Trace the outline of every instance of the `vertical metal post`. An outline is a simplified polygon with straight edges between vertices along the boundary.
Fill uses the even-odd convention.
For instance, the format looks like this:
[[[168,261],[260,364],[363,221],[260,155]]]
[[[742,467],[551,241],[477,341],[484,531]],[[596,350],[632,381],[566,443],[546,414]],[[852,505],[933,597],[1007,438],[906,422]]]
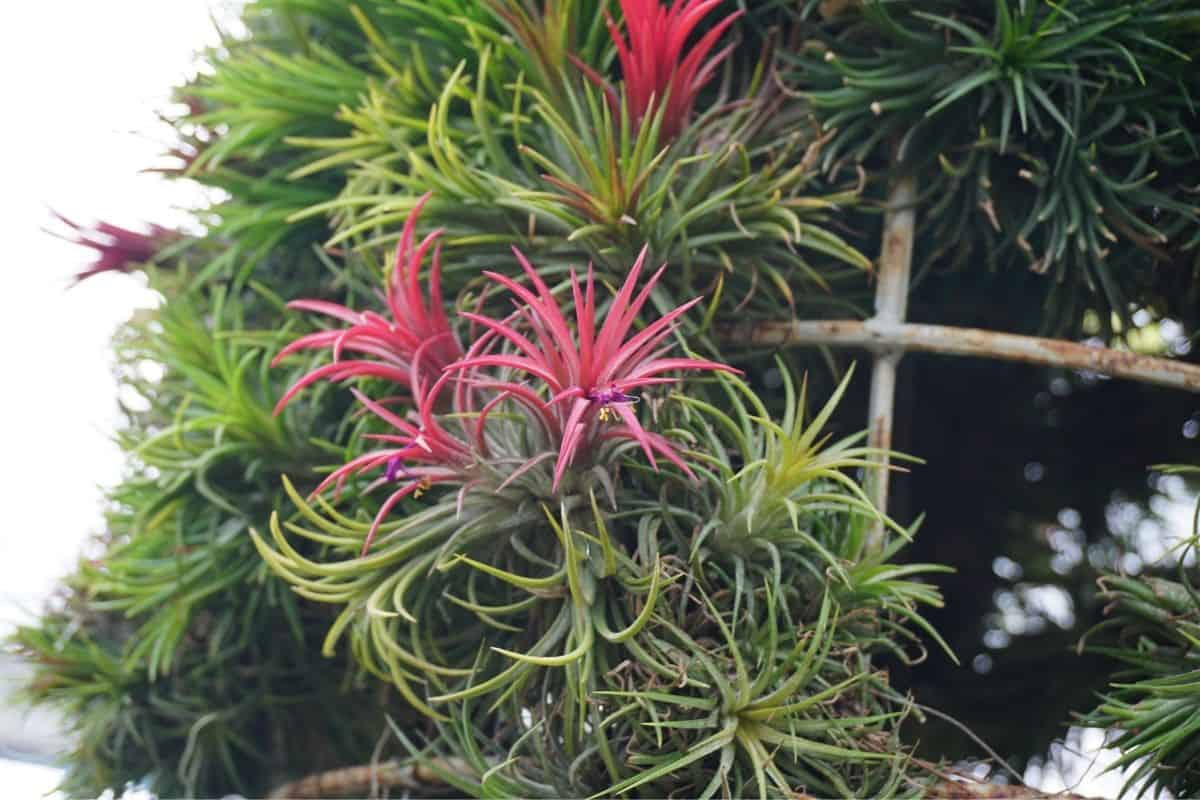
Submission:
[[[910,279],[916,215],[914,206],[916,197],[915,179],[910,175],[902,175],[894,179],[890,189],[885,213],[875,301],[875,314],[872,320],[888,324],[899,324],[905,320]],[[896,374],[904,350],[885,346],[876,351],[872,375],[869,415],[869,446],[884,451],[891,450],[893,432]],[[879,456],[881,466],[870,483],[872,499],[879,510],[886,514],[888,503],[890,458],[886,454]],[[875,523],[868,546],[872,550],[880,550],[885,540],[885,529],[883,523]]]

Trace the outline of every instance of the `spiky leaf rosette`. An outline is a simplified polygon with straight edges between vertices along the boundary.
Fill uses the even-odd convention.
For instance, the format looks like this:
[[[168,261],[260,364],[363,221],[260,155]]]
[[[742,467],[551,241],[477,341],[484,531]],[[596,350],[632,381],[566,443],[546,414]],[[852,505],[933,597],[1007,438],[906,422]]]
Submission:
[[[463,313],[480,330],[464,357],[433,382],[413,384],[411,421],[360,394],[360,402],[400,434],[371,434],[390,446],[358,456],[325,482],[344,487],[342,501],[292,496],[296,516],[272,521],[269,538],[253,534],[264,558],[300,595],[343,607],[324,645],[331,652],[348,632],[354,656],[439,724],[433,741],[404,732],[414,750],[472,764],[474,774],[448,776],[463,791],[538,796],[609,796],[616,793],[771,796],[803,786],[830,796],[909,791],[909,766],[894,736],[906,704],[870,666],[869,653],[896,644],[905,619],[919,621],[916,604],[940,601],[935,590],[907,578],[928,566],[899,567],[861,553],[862,530],[879,516],[844,469],[868,464],[869,451],[840,443],[822,458],[816,435],[831,406],[807,429],[790,390],[786,432],[752,416],[763,404],[739,382],[728,386],[740,423],[668,406],[657,406],[658,433],[634,412],[638,387],[668,382],[672,369],[723,371],[716,363],[664,356],[661,347],[684,306],[632,332],[659,276],[637,291],[640,264],[605,307],[605,325],[595,328],[601,302],[591,276],[567,283],[575,318],[567,318],[553,289],[526,263],[531,289],[494,273],[519,304],[505,321]],[[785,557],[766,557],[749,569],[708,553],[698,515],[710,503],[717,519],[737,519],[747,496],[773,493],[743,536],[761,531]],[[737,453],[760,452],[788,477],[730,494],[698,446],[714,442]],[[375,513],[368,512],[349,478],[375,475],[365,489],[396,486]],[[828,558],[845,583],[830,588],[817,571],[798,580],[791,565]],[[804,495],[792,528],[773,507]],[[449,378],[457,378],[448,411],[436,411]],[[325,552],[305,557],[296,542],[325,544]],[[671,501],[677,492],[692,495],[691,505]],[[655,463],[655,454],[668,456],[673,468]],[[822,544],[799,525],[821,530]]]
[[[358,455],[328,476],[313,492],[315,498],[331,487],[340,494],[349,479],[368,474],[376,476],[366,489],[395,484],[366,529],[359,557],[388,563],[404,556],[407,569],[389,573],[381,585],[367,567],[328,571],[290,547],[273,518],[272,532],[281,554],[254,536],[264,556],[307,597],[339,603],[369,590],[368,617],[396,619],[385,635],[368,627],[366,641],[375,643],[372,668],[396,682],[410,702],[430,710],[409,686],[414,676],[404,673],[400,662],[453,677],[472,672],[394,647],[381,647],[400,622],[417,623],[404,598],[419,572],[453,567],[456,554],[493,561],[498,547],[505,562],[493,578],[515,580],[511,555],[520,560],[538,552],[536,545],[510,546],[540,517],[535,505],[544,500],[557,500],[564,508],[581,506],[588,479],[606,489],[609,501],[618,502],[612,460],[630,442],[636,444],[657,470],[656,455],[688,470],[665,437],[646,430],[629,407],[639,399],[629,392],[675,382],[667,372],[731,369],[699,358],[666,358],[676,322],[695,302],[682,305],[635,333],[633,329],[663,270],[639,286],[641,259],[605,309],[605,324],[596,326],[600,303],[591,272],[583,284],[573,274],[569,287],[577,309],[571,328],[552,290],[518,251],[531,290],[495,272],[489,275],[512,294],[518,310],[503,321],[464,311],[460,317],[482,331],[461,359],[449,364],[436,362],[435,352],[462,353],[439,304],[433,312],[426,310],[419,287],[419,265],[433,235],[417,248],[413,243],[414,212],[399,247],[395,276],[388,285],[401,291],[387,296],[391,321],[307,300],[299,307],[335,314],[353,324],[347,330],[307,335],[282,352],[329,346],[335,360],[298,381],[299,388],[323,378],[338,380],[359,375],[382,378],[411,391],[411,418],[355,391],[358,401],[392,431],[366,435],[386,446]],[[428,512],[388,525],[388,517],[404,503],[445,485],[458,489]],[[339,630],[361,612],[360,603],[350,603],[334,630]],[[299,527],[296,532],[327,544],[344,545],[345,539],[307,532]],[[436,255],[429,296],[440,301]],[[376,360],[340,359],[344,350],[364,353]],[[437,597],[421,608],[446,616]],[[380,534],[382,550],[367,554]],[[353,537],[357,532],[344,524],[339,531]]]
[[[1194,536],[1179,551],[1180,568],[1175,580],[1152,576],[1105,575],[1098,581],[1108,618],[1087,636],[1088,650],[1112,657],[1120,665],[1099,705],[1081,719],[1083,724],[1119,732],[1114,744],[1122,754],[1108,769],[1128,769],[1123,795],[1140,786],[1137,796],[1161,787],[1178,797],[1194,796],[1200,789],[1200,668],[1200,594],[1195,586],[1194,563],[1188,567],[1185,555],[1200,552],[1200,509],[1197,505]],[[1197,467],[1164,467],[1165,472],[1200,473]],[[1111,633],[1099,640],[1099,634],[1106,631]]]
[[[807,391],[806,383],[797,397],[793,380],[783,362],[778,363],[784,382],[784,417],[775,423],[762,400],[740,379],[719,375],[722,393],[708,400],[700,397],[681,398],[689,412],[699,415],[692,425],[702,435],[692,452],[700,464],[698,471],[710,489],[693,500],[678,499],[679,514],[686,508],[698,527],[690,539],[688,559],[691,564],[705,563],[732,576],[736,595],[752,592],[759,582],[768,580],[781,592],[784,579],[819,586],[831,580],[835,598],[854,604],[872,603],[920,628],[954,657],[935,630],[916,612],[920,605],[941,606],[936,589],[908,577],[948,570],[936,564],[911,564],[899,567],[885,563],[914,535],[875,509],[869,498],[849,472],[878,470],[880,451],[861,445],[865,431],[831,442],[826,427],[853,375],[852,367],[826,403],[811,419],[806,419]],[[895,543],[880,554],[871,554],[865,543],[869,524],[887,525],[897,536]],[[896,627],[897,641],[912,639]]]
[[[920,791],[921,771],[907,760],[896,734],[907,705],[871,665],[870,653],[896,647],[904,617],[914,617],[919,603],[940,602],[935,590],[910,578],[929,567],[888,564],[889,555],[853,559],[829,553],[850,551],[877,514],[840,481],[797,481],[793,489],[831,500],[806,506],[796,520],[821,532],[823,545],[802,531],[774,530],[759,559],[736,561],[696,545],[707,506],[669,502],[677,490],[720,507],[724,497],[716,483],[641,481],[632,476],[620,486],[616,511],[593,499],[586,508],[547,509],[548,539],[558,544],[536,575],[507,574],[471,556],[456,562],[473,583],[492,576],[519,590],[505,605],[456,605],[512,623],[508,633],[494,625],[463,691],[429,698],[446,717],[432,741],[397,726],[396,733],[414,758],[435,770],[438,759],[467,766],[441,776],[471,796],[604,797],[622,794],[666,796],[776,797],[802,790],[822,796],[912,796]],[[676,421],[679,437],[705,443],[713,433],[705,416],[691,413]],[[846,583],[829,582],[817,570],[806,574],[804,563],[819,564],[832,557]],[[561,595],[555,624],[548,625],[534,609]],[[503,673],[490,666],[500,655],[512,660]],[[687,454],[697,472],[706,469],[695,450]]]
[[[832,189],[816,179],[815,158],[820,146],[804,106],[791,102],[776,86],[769,51],[759,71],[721,90],[698,74],[689,79],[692,92],[684,108],[646,99],[647,87],[615,79],[605,64],[625,35],[613,27],[613,42],[597,39],[594,27],[564,25],[556,13],[538,14],[513,2],[497,4],[504,38],[487,22],[462,18],[460,37],[478,42],[479,53],[441,76],[440,91],[432,101],[389,84],[387,92],[372,90],[361,109],[341,114],[356,127],[348,137],[295,140],[315,148],[314,161],[296,174],[347,173],[347,184],[339,199],[315,205],[296,220],[328,217],[338,231],[329,244],[366,250],[392,240],[424,191],[434,190],[425,216],[447,231],[443,242],[455,261],[446,278],[456,289],[516,244],[546,269],[559,269],[589,258],[621,275],[644,245],[653,259],[682,265],[670,278],[678,298],[718,290],[731,280],[730,305],[745,301],[777,316],[800,306],[829,304],[829,284],[859,278],[870,263],[833,229],[829,210],[854,202],[853,189]],[[554,82],[536,78],[546,70],[529,60],[560,60],[562,51],[570,55]],[[666,59],[672,54],[647,52],[655,40],[638,36],[638,60]],[[714,15],[716,31],[731,39],[736,15]],[[702,73],[711,78],[728,47],[715,52]],[[395,71],[408,62],[401,52]]]
[[[896,157],[919,176],[924,257],[940,267],[997,268],[1016,264],[1046,275],[1046,324],[1058,328],[1078,326],[1083,309],[1096,306],[1124,316],[1132,303],[1191,318],[1199,291],[1200,213],[1193,188],[1200,176],[1195,100],[1200,93],[1194,61],[1199,54],[1195,13],[1175,2],[1085,2],[1069,7],[1043,3],[886,3],[870,0],[860,4],[830,4],[834,12],[822,24],[811,5],[805,7],[817,29],[801,47],[787,55],[791,85],[810,99],[831,139],[822,156],[824,168],[885,166]]]

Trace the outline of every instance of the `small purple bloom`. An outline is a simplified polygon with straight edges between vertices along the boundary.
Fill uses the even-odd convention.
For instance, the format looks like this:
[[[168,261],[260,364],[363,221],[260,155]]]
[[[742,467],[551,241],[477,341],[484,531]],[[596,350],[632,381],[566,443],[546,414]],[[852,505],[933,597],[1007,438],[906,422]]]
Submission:
[[[592,390],[586,393],[587,398],[595,403],[605,406],[619,403],[624,404],[635,403],[639,401],[639,397],[622,392],[617,386],[613,385],[608,389]]]
[[[392,456],[387,462],[385,472],[385,479],[389,482],[395,481],[400,477],[409,477],[409,473],[399,456]]]
[[[592,390],[586,393],[585,397],[593,403],[600,406],[598,416],[600,422],[607,422],[619,415],[611,407],[618,404],[627,405],[639,402],[639,397],[621,391],[617,386],[614,385],[607,389]]]

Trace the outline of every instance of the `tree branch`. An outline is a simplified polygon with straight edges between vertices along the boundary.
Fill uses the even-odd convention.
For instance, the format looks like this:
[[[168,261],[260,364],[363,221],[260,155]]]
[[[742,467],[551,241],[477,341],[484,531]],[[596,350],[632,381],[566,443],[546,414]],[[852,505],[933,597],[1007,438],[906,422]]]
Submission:
[[[459,758],[436,758],[429,764],[405,764],[392,760],[371,764],[341,768],[313,774],[278,787],[269,794],[269,800],[298,800],[302,798],[363,797],[376,795],[381,788],[400,788],[412,791],[428,790],[433,787],[444,790],[445,784],[437,774],[438,770],[466,775],[474,775],[468,765]]]
[[[876,320],[831,320],[827,321],[762,321],[718,327],[717,334],[725,340],[751,346],[766,347],[817,345],[864,348],[873,352],[896,350],[931,352],[947,355],[988,358],[1095,372],[1100,374],[1200,393],[1200,366],[1108,348],[1090,346],[1062,340],[1033,337],[968,328],[908,323],[889,323]]]

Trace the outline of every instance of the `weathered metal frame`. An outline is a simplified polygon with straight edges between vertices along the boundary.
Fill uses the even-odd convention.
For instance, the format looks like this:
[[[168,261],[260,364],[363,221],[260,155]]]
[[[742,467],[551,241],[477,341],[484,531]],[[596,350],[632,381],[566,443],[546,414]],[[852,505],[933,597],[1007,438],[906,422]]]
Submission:
[[[905,352],[918,351],[954,356],[979,357],[1080,370],[1200,393],[1200,366],[1104,347],[1096,347],[1058,339],[1033,337],[979,329],[905,322],[916,224],[916,186],[912,175],[900,175],[892,180],[885,212],[875,298],[875,315],[867,320],[828,320],[754,321],[723,326],[719,333],[722,339],[756,347],[812,346],[859,347],[874,353],[869,412],[869,445],[883,452],[879,459],[882,468],[869,478],[869,492],[877,507],[885,513],[888,506],[890,457],[892,442],[897,368]],[[872,531],[872,546],[881,548],[886,533],[881,523]]]
[[[913,175],[901,175],[893,180],[885,213],[873,321],[883,326],[900,326],[906,318],[916,220],[916,184]],[[881,337],[880,342],[874,349],[875,354],[869,402],[869,420],[868,445],[879,452],[880,468],[868,476],[868,487],[877,508],[886,513],[888,506],[897,372],[905,350],[888,337]],[[885,525],[879,520],[871,530],[870,547],[880,550],[886,537]]]
[[[722,330],[722,338],[759,347],[819,345],[841,347],[858,347],[883,355],[893,355],[898,351],[919,351],[954,356],[988,358],[1095,372],[1103,375],[1200,393],[1200,366],[1111,348],[1091,346],[1058,339],[1034,337],[970,328],[885,321],[876,317],[868,320],[845,320],[762,322],[728,326]]]

